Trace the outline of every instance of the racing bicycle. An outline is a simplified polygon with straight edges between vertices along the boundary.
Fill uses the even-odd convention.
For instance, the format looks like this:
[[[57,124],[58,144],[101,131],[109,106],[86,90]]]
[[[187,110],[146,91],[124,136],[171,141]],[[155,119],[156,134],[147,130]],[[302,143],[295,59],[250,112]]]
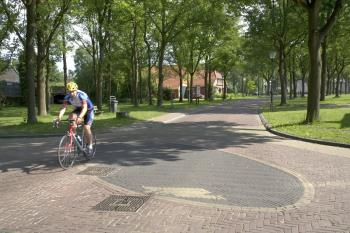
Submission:
[[[68,128],[66,133],[61,139],[58,148],[57,154],[60,165],[63,169],[67,169],[73,166],[73,165],[78,158],[83,156],[87,161],[92,159],[95,155],[96,151],[96,135],[92,133],[92,149],[90,152],[87,148],[87,144],[84,141],[84,131],[81,124],[77,125],[74,119],[68,119]],[[59,127],[60,121],[56,120],[53,121],[54,127]]]

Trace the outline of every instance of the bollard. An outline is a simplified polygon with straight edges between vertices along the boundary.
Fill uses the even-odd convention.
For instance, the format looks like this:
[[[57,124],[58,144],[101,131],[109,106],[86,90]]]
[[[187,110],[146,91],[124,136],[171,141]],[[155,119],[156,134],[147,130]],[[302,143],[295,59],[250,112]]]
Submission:
[[[115,113],[113,112],[117,112],[117,109],[118,101],[117,101],[115,96],[110,96],[110,98],[109,111]]]

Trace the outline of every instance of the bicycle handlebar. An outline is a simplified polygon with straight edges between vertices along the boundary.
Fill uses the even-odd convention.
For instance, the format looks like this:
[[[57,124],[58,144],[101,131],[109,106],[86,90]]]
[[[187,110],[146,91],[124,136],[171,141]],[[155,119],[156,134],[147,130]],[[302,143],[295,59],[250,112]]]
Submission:
[[[75,120],[69,119],[64,120],[60,120],[56,118],[56,119],[53,120],[53,127],[55,128],[59,128],[59,125],[61,121],[66,121],[70,123],[71,125],[73,122],[77,122]],[[82,126],[82,124],[77,124],[77,126],[78,128]]]

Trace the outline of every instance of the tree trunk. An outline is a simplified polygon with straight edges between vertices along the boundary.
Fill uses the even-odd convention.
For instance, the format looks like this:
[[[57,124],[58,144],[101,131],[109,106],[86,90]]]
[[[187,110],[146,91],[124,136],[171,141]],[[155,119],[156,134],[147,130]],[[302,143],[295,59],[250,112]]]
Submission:
[[[157,106],[160,107],[162,106],[163,100],[163,82],[164,78],[163,71],[163,65],[165,49],[165,39],[162,39],[162,41],[160,47],[158,63],[159,74],[158,75],[158,84],[157,101]],[[166,36],[161,36],[164,37]]]
[[[335,97],[340,97],[340,75],[338,72],[336,79],[335,95]]]
[[[211,75],[211,67],[209,62],[208,67],[208,77],[209,75],[208,80],[208,100],[211,101],[213,97],[212,94],[212,90]]]
[[[48,113],[50,112],[51,96],[51,94],[49,82],[51,73],[50,74],[51,68],[51,62],[49,58],[50,57],[47,57],[46,62],[46,77],[45,82],[46,98],[46,109]]]
[[[182,96],[183,90],[183,70],[181,65],[179,63],[178,67],[179,65],[179,73],[180,79],[179,86],[180,84],[179,89],[179,102],[183,102],[183,94]]]
[[[223,100],[226,100],[226,94],[227,82],[226,84],[227,73],[224,73],[223,78],[223,85],[224,83],[223,88]]]
[[[94,86],[95,88],[93,89],[95,100],[97,99],[97,89],[96,91],[97,83],[97,48],[95,39],[93,35],[91,33],[90,37],[91,35],[92,51],[93,68],[93,76]]]
[[[282,43],[283,42],[280,42],[279,57],[279,72],[281,88],[281,100],[280,105],[285,105],[287,102],[287,89],[286,70],[286,64],[284,47]],[[277,79],[276,80],[277,82]],[[277,84],[276,85],[277,87]]]
[[[47,115],[46,106],[46,100],[45,79],[44,71],[45,65],[45,48],[41,42],[42,42],[40,37],[38,34],[37,43],[38,49],[37,60],[37,83],[38,103],[38,115],[41,116],[45,116]]]
[[[99,55],[97,67],[97,80],[96,97],[97,107],[99,111],[102,111],[103,97],[103,77],[104,57],[104,44],[101,25],[99,27],[99,43],[98,41],[99,47]]]
[[[148,73],[147,77],[148,87],[148,91],[149,105],[153,105],[152,89],[151,68],[152,68],[151,63],[151,59],[150,55],[149,48],[147,49],[148,51]]]
[[[46,53],[44,33],[42,29],[42,26],[39,26],[36,31],[37,33],[37,82],[38,104],[38,115],[41,116],[45,116],[47,115],[46,106],[46,97],[45,82],[45,78],[44,71],[45,67]],[[40,25],[42,22],[41,17],[38,11],[37,10],[36,18],[38,24]],[[36,6],[38,10],[38,5],[42,3],[39,1],[40,0],[36,0]]]
[[[305,79],[306,75],[304,74],[303,73],[302,80],[302,84],[301,97],[305,97]]]
[[[132,100],[134,106],[138,106],[139,105],[138,94],[138,86],[139,82],[138,71],[138,64],[137,45],[136,39],[137,37],[137,27],[135,19],[133,21],[133,29],[132,34],[133,32],[132,43],[132,49],[131,47],[132,55],[132,90],[133,88],[132,93],[133,93]]]
[[[295,70],[293,68],[293,98],[296,98],[297,96],[297,79]]]
[[[205,59],[205,73],[204,78],[205,94],[205,100],[209,100],[208,87],[208,56],[206,56]]]
[[[190,80],[189,95],[189,100],[191,104],[193,101],[193,97],[192,99],[193,95],[193,78],[194,74],[192,71],[190,74]]]
[[[33,124],[37,122],[36,114],[35,109],[35,94],[34,71],[35,64],[34,60],[35,58],[34,41],[36,25],[35,23],[36,11],[36,0],[26,0],[26,10],[27,12],[26,17],[27,21],[26,28],[26,32],[25,55],[25,62],[26,72],[25,76],[28,88],[28,93],[27,100],[28,98],[27,117],[27,124]]]
[[[293,98],[296,98],[297,96],[297,84],[296,69],[295,54],[293,54],[292,61],[292,75],[293,91]]]
[[[67,67],[66,49],[66,37],[65,26],[63,23],[62,28],[62,44],[63,48],[62,49],[63,65],[64,82],[64,87],[66,87],[68,78]],[[66,93],[66,88],[64,88],[64,93]]]
[[[291,70],[290,69],[290,74],[289,85],[290,89],[289,87],[289,98],[292,99],[293,97],[293,75]]]
[[[322,65],[321,82],[321,86],[320,101],[325,101],[326,89],[327,70],[327,37],[325,37],[322,43]]]
[[[151,67],[152,69],[151,60],[151,46],[147,39],[147,22],[146,17],[144,23],[144,27],[143,38],[145,43],[147,47],[147,65],[148,69],[147,80],[148,101],[149,105],[153,105],[152,90]]]
[[[292,99],[293,97],[293,70],[292,66],[293,66],[292,62],[292,58],[293,54],[291,53],[289,57],[288,65],[289,73],[289,98]]]
[[[309,36],[308,43],[310,58],[310,73],[308,81],[308,95],[307,108],[306,123],[312,123],[319,120],[320,104],[320,96],[321,74],[321,60],[320,47],[321,45],[319,27],[319,14],[321,2],[317,0],[308,11],[309,25]]]
[[[142,77],[142,73],[141,60],[139,57],[138,64],[138,70],[139,86],[139,103],[142,104],[143,104],[143,95],[142,90],[143,86]]]

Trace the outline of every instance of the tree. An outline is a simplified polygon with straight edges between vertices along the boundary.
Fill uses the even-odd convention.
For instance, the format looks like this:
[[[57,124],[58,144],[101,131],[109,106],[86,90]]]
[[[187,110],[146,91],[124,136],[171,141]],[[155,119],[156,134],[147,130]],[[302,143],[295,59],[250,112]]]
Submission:
[[[185,22],[189,22],[190,20],[185,20],[187,13],[192,9],[193,3],[192,1],[178,1],[162,0],[160,1],[151,1],[148,3],[146,3],[146,10],[149,17],[158,35],[156,37],[158,45],[158,83],[157,102],[157,106],[162,106],[163,90],[163,82],[164,78],[163,69],[164,58],[167,46],[176,36],[179,33],[188,25],[180,23],[180,21]]]
[[[223,78],[224,86],[222,94],[222,99],[226,99],[227,84],[227,80],[229,73],[233,71],[235,65],[238,58],[238,51],[240,47],[240,40],[236,26],[234,21],[231,20],[230,27],[225,30],[222,37],[221,42],[217,46],[217,47],[214,51],[213,67],[223,74]]]
[[[37,81],[38,103],[38,115],[47,115],[46,94],[47,94],[46,89],[46,79],[44,74],[45,68],[46,63],[49,56],[49,51],[51,43],[57,32],[62,22],[64,14],[67,12],[71,4],[71,0],[63,0],[58,2],[54,0],[50,0],[49,5],[47,1],[45,3],[40,0],[36,0],[36,18],[37,28],[36,32],[37,52]]]
[[[321,44],[325,37],[330,31],[336,22],[336,20],[343,6],[343,0],[335,0],[335,2],[332,0],[293,0],[297,3],[305,8],[308,14],[308,43],[310,63],[310,73],[308,83],[308,92],[307,109],[307,113],[305,121],[307,123],[312,123],[319,120],[320,112],[320,98],[321,76],[321,50],[320,52]],[[322,26],[320,21],[322,10],[325,3],[330,3],[334,2],[331,13],[323,25]]]
[[[34,75],[34,61],[35,57],[34,44],[34,35],[36,27],[35,21],[36,11],[36,0],[27,0],[26,5],[27,19],[25,46],[25,57],[26,77],[28,89],[28,104],[27,119],[27,123],[32,124],[37,122],[35,110],[35,98]]]

